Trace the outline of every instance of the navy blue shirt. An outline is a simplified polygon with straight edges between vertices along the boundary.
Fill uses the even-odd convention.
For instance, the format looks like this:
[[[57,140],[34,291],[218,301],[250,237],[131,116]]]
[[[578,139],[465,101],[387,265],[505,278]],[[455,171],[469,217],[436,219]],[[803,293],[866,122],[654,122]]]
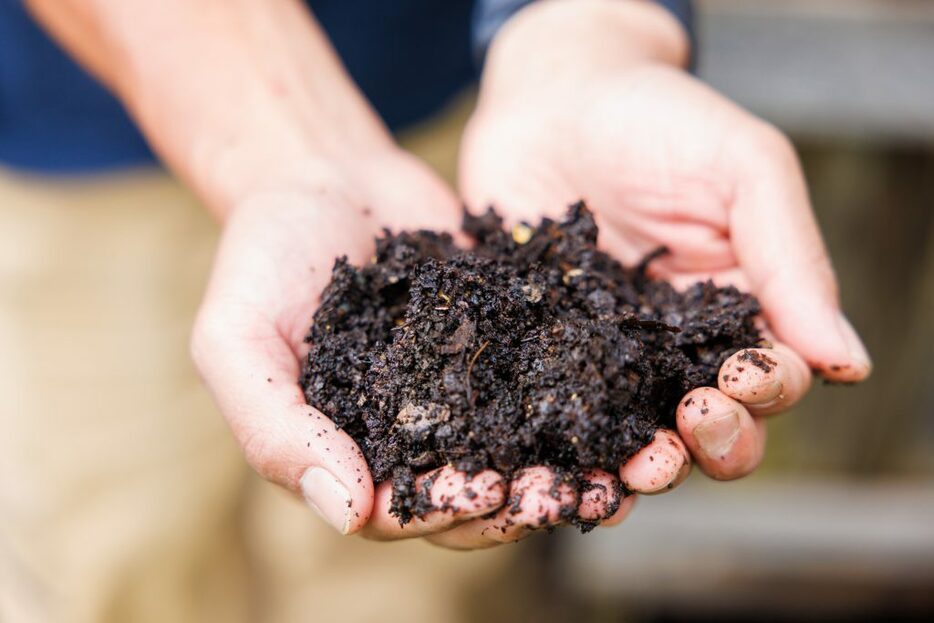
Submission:
[[[311,0],[310,5],[353,78],[388,125],[396,130],[434,113],[477,76],[477,56],[499,25],[528,0]],[[154,162],[152,152],[119,103],[100,85],[64,53],[25,12],[21,0],[0,0],[0,163],[16,168],[44,172],[92,172]],[[690,7],[687,0],[661,1],[690,29]]]

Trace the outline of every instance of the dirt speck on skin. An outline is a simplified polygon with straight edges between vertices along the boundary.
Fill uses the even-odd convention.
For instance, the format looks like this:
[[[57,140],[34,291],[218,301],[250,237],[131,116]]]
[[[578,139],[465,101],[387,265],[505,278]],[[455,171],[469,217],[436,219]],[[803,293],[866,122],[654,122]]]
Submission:
[[[472,475],[490,467],[508,479],[527,466],[547,465],[580,490],[583,470],[597,467],[612,472],[651,440],[658,426],[673,428],[677,403],[692,387],[715,386],[719,367],[729,355],[761,342],[753,321],[760,308],[755,299],[734,289],[701,282],[682,292],[646,276],[647,263],[664,252],[654,253],[636,267],[627,268],[596,248],[598,229],[586,205],[577,203],[561,223],[546,219],[536,226],[524,224],[507,233],[493,209],[478,217],[465,215],[463,230],[477,243],[470,252],[457,247],[448,235],[425,231],[382,235],[372,262],[358,268],[339,258],[307,338],[311,348],[299,378],[308,403],[330,417],[360,445],[376,483],[392,480],[392,511],[403,523],[434,510],[429,486],[416,489],[416,474],[449,464]],[[566,508],[561,514],[582,528],[593,527]],[[506,502],[508,508],[520,508],[521,496]]]
[[[764,354],[750,350],[745,350],[737,356],[739,360],[747,362],[760,369],[765,373],[769,373],[778,364],[773,359]]]

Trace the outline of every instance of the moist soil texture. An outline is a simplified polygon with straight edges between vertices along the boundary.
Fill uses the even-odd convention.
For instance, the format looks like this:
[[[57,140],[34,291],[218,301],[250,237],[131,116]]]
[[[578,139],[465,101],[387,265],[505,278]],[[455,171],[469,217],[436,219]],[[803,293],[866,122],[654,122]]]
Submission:
[[[598,228],[584,203],[577,203],[560,223],[546,218],[536,226],[521,224],[508,233],[492,208],[480,217],[465,215],[463,230],[476,243],[470,251],[458,247],[449,235],[425,231],[383,234],[371,262],[360,268],[338,259],[307,338],[311,348],[299,379],[309,403],[330,417],[360,445],[376,482],[393,481],[392,511],[403,524],[434,509],[426,493],[415,491],[415,475],[448,464],[472,474],[490,467],[508,479],[526,466],[547,465],[569,483],[580,485],[583,470],[596,467],[612,472],[651,440],[657,427],[673,427],[677,402],[690,388],[715,385],[719,366],[735,351],[761,343],[754,319],[760,308],[756,299],[735,289],[700,282],[679,293],[668,282],[647,278],[646,266],[665,251],[661,248],[634,267],[625,267],[596,247]]]

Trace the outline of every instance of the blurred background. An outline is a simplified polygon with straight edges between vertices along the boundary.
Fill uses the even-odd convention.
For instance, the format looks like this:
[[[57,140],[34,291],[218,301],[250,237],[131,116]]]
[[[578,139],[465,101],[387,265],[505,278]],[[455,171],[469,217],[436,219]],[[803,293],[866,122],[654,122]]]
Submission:
[[[934,620],[934,210],[934,2],[903,0],[785,0],[781,2],[704,0],[697,3],[700,47],[698,74],[723,93],[790,134],[801,156],[815,207],[840,279],[844,308],[867,343],[876,367],[869,382],[852,388],[817,384],[800,406],[770,423],[765,466],[749,478],[726,485],[694,476],[674,494],[644,499],[621,527],[580,536],[568,530],[524,544],[506,583],[478,587],[477,621],[508,613],[520,620],[558,621],[785,620]],[[523,601],[507,599],[517,579],[528,595]]]
[[[789,133],[800,153],[815,208],[840,278],[844,309],[871,351],[876,369],[868,383],[851,387],[816,385],[800,406],[771,422],[764,468],[742,481],[722,485],[696,475],[671,495],[642,499],[622,527],[580,535],[570,529],[537,535],[516,545],[470,554],[450,553],[418,541],[384,545],[336,536],[295,499],[251,474],[188,362],[186,342],[215,243],[216,227],[181,186],[156,169],[95,180],[20,179],[0,168],[0,272],[0,304],[12,299],[18,325],[39,329],[0,336],[0,416],[21,411],[44,416],[33,426],[8,416],[0,430],[0,520],[0,622],[53,619],[4,616],[4,594],[50,605],[85,599],[87,621],[272,621],[339,620],[607,622],[724,621],[934,621],[934,78],[934,0],[698,0],[699,75],[722,93]],[[436,118],[402,134],[400,141],[452,181],[459,134],[476,97],[470,90]],[[13,518],[32,530],[21,543],[5,537],[3,521]],[[76,259],[67,271],[45,261],[64,248]],[[52,382],[30,387],[16,381],[20,369]],[[147,355],[127,374],[127,343]],[[74,593],[44,592],[60,574]],[[30,469],[3,471],[12,455]]]

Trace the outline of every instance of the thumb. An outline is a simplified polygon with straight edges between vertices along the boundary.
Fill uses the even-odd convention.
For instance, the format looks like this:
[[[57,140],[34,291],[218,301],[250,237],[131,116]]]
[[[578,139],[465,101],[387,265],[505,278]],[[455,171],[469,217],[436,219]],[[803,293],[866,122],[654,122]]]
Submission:
[[[241,447],[249,464],[263,477],[299,495],[330,524],[344,535],[357,531],[368,521],[374,501],[373,485],[365,459],[356,443],[323,414],[307,404],[299,385],[300,359],[281,323],[290,315],[277,311],[288,285],[277,280],[290,263],[273,260],[267,239],[279,240],[262,228],[263,218],[269,221],[268,214],[257,212],[258,223],[248,217],[230,219],[217,256],[210,284],[192,333],[191,347],[193,359]],[[273,248],[291,248],[289,239]],[[304,262],[291,262],[304,268]]]
[[[192,353],[197,366],[242,449],[249,464],[264,478],[300,495],[312,509],[342,534],[349,534],[361,528],[368,520],[374,500],[373,486],[366,462],[357,444],[328,418],[307,404],[297,381],[299,376],[298,363],[290,347],[273,331],[264,337],[262,328],[248,338],[231,332],[231,324],[218,317],[209,306],[202,310],[192,338]]]
[[[871,361],[863,343],[840,309],[837,282],[810,206],[806,185],[794,150],[787,138],[775,129],[765,125],[757,127],[734,144],[732,167],[735,173],[735,193],[730,226],[733,245],[738,262],[749,278],[752,289],[762,303],[764,315],[778,338],[790,346],[827,379],[842,382],[862,381],[871,371]]]

